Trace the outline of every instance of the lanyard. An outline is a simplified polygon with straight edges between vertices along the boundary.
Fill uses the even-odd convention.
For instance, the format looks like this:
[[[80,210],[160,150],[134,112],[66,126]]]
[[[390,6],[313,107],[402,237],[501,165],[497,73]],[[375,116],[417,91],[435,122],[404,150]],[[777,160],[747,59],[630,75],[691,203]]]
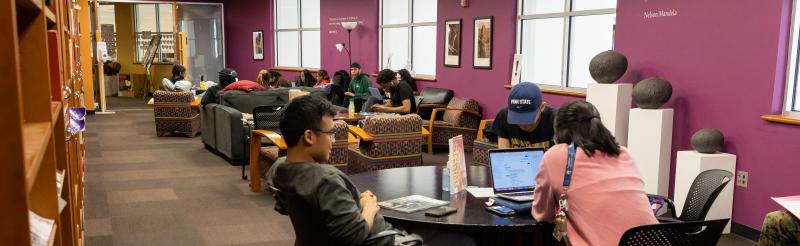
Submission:
[[[574,143],[569,144],[568,152],[568,156],[566,170],[564,176],[563,187],[565,191],[570,185],[573,171],[576,151],[575,148]]]

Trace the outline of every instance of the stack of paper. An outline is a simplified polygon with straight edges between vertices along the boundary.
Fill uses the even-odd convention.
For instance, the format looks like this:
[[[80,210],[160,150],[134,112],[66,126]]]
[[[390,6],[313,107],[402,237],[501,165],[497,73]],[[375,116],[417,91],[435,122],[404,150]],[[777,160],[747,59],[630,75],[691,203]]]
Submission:
[[[492,187],[483,187],[469,186],[465,189],[475,197],[478,198],[482,198],[493,197],[495,196]]]

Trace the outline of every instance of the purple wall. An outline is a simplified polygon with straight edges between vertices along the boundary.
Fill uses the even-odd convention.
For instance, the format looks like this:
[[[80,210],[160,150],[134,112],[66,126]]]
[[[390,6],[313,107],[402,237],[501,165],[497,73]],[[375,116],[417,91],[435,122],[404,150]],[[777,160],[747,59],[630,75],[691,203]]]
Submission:
[[[710,0],[691,1],[618,1],[616,47],[629,58],[630,68],[639,72],[642,78],[656,75],[671,81],[674,90],[672,99],[664,108],[675,108],[675,118],[673,140],[673,161],[677,150],[689,150],[691,134],[702,128],[711,127],[719,129],[726,137],[725,151],[737,155],[737,169],[749,172],[748,188],[735,187],[733,221],[759,229],[765,213],[780,208],[769,197],[798,194],[800,166],[792,153],[800,149],[800,127],[769,123],[761,120],[758,116],[779,112],[785,76],[788,24],[791,6],[790,0],[772,1],[741,1],[734,4],[724,4]],[[677,10],[677,16],[645,19],[644,11]]]
[[[378,39],[379,35],[378,30],[378,0],[339,0],[335,1],[320,1],[321,17],[320,15],[321,49],[321,66],[328,71],[331,77],[335,71],[342,69],[349,71],[348,56],[344,49],[341,53],[336,50],[335,44],[344,42],[347,47],[347,31],[339,24],[343,21],[355,21],[359,22],[358,26],[351,32],[351,43],[354,48],[352,50],[352,61],[360,63],[364,72],[369,73],[374,73],[378,71]]]
[[[236,0],[224,2],[225,29],[226,61],[226,66],[232,68],[238,72],[240,79],[256,81],[258,73],[261,69],[265,69],[273,65],[273,37],[272,32],[271,1],[263,0]],[[253,61],[252,48],[252,32],[260,30],[264,32],[264,60],[258,61]]]
[[[469,8],[461,8],[457,1],[439,1],[437,8],[437,38],[436,59],[437,63],[436,82],[418,82],[419,88],[428,86],[453,89],[458,97],[477,99],[482,107],[484,118],[493,118],[497,111],[506,106],[508,90],[502,86],[510,82],[511,63],[515,52],[515,25],[516,1],[470,1]],[[492,70],[473,69],[473,27],[474,17],[493,16],[493,25]],[[461,64],[459,68],[444,67],[443,62],[444,56],[445,20],[460,19],[462,23]]]
[[[672,82],[674,90],[672,100],[663,107],[675,108],[672,162],[677,151],[691,149],[689,142],[693,132],[706,127],[717,128],[726,135],[726,151],[738,155],[737,169],[750,172],[748,188],[735,187],[734,221],[758,229],[766,212],[780,208],[768,197],[797,194],[800,183],[796,177],[800,167],[789,153],[800,148],[800,143],[795,138],[800,135],[800,127],[768,123],[758,119],[761,114],[778,113],[782,102],[791,1],[747,1],[736,4],[721,4],[711,0],[683,1],[620,1],[617,8],[616,48],[627,55],[630,63],[629,74],[625,77],[642,78],[658,75]],[[508,90],[502,87],[508,83],[515,43],[516,1],[472,1],[469,8],[460,8],[456,1],[439,1],[437,39],[437,82],[417,82],[420,87],[441,87],[454,89],[456,96],[476,99],[483,106],[484,118],[493,118],[495,113],[504,106]],[[356,17],[363,22],[353,33],[354,61],[360,62],[368,73],[376,72],[378,65],[378,0],[341,0],[335,2],[321,0],[321,66],[331,72],[347,67],[347,55],[335,51],[334,44],[347,41],[346,33],[337,23],[344,17]],[[272,51],[268,48],[265,61],[252,62],[250,50],[250,32],[256,29],[265,29],[265,47],[272,47],[268,1],[237,1],[226,1],[226,21],[228,65],[240,71],[243,79],[253,79],[258,70],[272,65]],[[494,40],[492,70],[472,70],[473,17],[494,16]],[[462,56],[460,68],[443,67],[444,20],[462,18]],[[676,9],[678,16],[644,19],[644,11]],[[581,98],[546,94],[544,100],[554,107]]]

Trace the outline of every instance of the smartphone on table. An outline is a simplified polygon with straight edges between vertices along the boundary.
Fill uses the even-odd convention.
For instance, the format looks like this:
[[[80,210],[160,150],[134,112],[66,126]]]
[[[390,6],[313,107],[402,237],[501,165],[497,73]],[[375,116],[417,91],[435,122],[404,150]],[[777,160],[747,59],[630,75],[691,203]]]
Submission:
[[[508,216],[516,214],[514,210],[507,207],[497,205],[495,206],[490,206],[486,207],[486,209],[493,213],[503,216]]]

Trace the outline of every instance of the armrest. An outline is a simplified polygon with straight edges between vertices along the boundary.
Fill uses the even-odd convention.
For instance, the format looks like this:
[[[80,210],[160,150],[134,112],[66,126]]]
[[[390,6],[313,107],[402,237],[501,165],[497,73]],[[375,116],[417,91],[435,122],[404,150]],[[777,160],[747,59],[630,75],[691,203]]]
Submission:
[[[417,107],[418,109],[423,108],[429,109],[432,108],[444,108],[448,107],[446,105],[434,104],[419,104],[421,105],[417,105]]]
[[[350,133],[346,134],[348,135],[348,140],[347,138],[348,144],[357,144],[358,142],[358,141],[355,136],[352,136],[354,135]]]
[[[493,119],[491,120],[481,120],[479,126],[476,140],[482,140],[484,136],[483,133],[483,131],[488,123],[491,122],[495,121]]]
[[[432,130],[434,125],[435,120],[438,113],[442,108],[434,108],[431,114],[431,117],[429,121],[428,130]]]
[[[280,134],[273,132],[275,131],[265,130],[252,130],[251,133],[251,140],[255,140],[256,136],[260,137],[259,138],[259,141],[251,141],[253,142],[260,143],[260,139],[261,137],[265,137],[267,138],[275,145],[280,149],[284,150],[288,148],[284,140]]]
[[[249,157],[250,163],[249,171],[250,175],[250,187],[252,192],[259,192],[261,188],[260,162],[259,162],[261,143],[261,138],[263,137],[267,138],[280,149],[287,149],[286,144],[281,135],[269,130],[252,130],[251,133]]]
[[[370,141],[374,140],[374,137],[357,126],[349,125],[348,128],[349,132],[353,134],[365,141]]]

